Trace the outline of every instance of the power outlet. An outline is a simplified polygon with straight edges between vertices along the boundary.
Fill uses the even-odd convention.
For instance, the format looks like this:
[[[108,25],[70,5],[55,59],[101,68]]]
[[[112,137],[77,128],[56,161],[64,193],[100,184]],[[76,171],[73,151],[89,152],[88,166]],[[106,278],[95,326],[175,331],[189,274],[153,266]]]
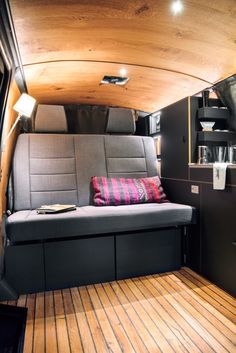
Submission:
[[[191,185],[191,193],[198,194],[199,194],[199,186],[195,185]]]

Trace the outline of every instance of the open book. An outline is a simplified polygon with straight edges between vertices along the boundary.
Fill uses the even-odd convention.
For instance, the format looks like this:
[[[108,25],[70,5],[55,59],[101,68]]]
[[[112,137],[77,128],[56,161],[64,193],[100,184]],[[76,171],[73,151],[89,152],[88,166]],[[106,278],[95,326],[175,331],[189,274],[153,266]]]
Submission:
[[[51,205],[43,205],[35,210],[38,212],[36,213],[40,214],[53,213],[57,213],[71,211],[76,209],[76,205],[71,205],[57,204],[53,204]]]

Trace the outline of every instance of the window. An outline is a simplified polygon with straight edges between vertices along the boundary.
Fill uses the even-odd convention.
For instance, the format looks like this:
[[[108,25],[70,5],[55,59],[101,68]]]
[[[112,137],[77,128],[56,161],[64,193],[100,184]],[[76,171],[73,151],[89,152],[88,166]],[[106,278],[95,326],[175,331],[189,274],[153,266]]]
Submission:
[[[1,41],[0,42],[0,133],[2,130],[3,119],[7,96],[10,78],[10,67],[3,47]]]
[[[0,62],[0,91],[1,93],[2,81],[3,83],[4,70],[4,66],[2,60]]]

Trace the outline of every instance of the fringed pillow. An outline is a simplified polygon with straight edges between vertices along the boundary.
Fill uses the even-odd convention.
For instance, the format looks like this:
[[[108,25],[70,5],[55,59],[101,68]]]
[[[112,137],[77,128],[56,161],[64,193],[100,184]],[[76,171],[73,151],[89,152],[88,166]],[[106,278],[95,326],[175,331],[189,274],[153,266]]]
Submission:
[[[92,179],[92,184],[94,191],[94,196],[93,200],[95,206],[111,206],[135,204],[144,203],[163,203],[168,201],[161,185],[160,180],[158,176],[153,177],[141,178],[107,178],[103,176],[99,177],[95,176]]]

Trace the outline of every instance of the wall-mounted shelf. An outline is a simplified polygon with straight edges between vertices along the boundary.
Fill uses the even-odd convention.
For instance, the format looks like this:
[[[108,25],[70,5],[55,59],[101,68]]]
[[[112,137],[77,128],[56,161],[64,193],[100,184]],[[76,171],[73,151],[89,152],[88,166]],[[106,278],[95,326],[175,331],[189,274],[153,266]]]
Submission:
[[[198,134],[198,142],[202,143],[203,142],[236,142],[236,132],[232,131],[199,131]]]
[[[203,107],[198,109],[198,119],[205,120],[219,120],[217,119],[223,120],[227,120],[230,116],[228,109],[217,108],[207,107]]]
[[[212,169],[214,164],[214,163],[201,164],[197,163],[190,163],[188,164],[189,168],[200,168],[205,169],[203,168]],[[236,170],[236,163],[228,164],[227,162],[227,169],[232,169]]]

